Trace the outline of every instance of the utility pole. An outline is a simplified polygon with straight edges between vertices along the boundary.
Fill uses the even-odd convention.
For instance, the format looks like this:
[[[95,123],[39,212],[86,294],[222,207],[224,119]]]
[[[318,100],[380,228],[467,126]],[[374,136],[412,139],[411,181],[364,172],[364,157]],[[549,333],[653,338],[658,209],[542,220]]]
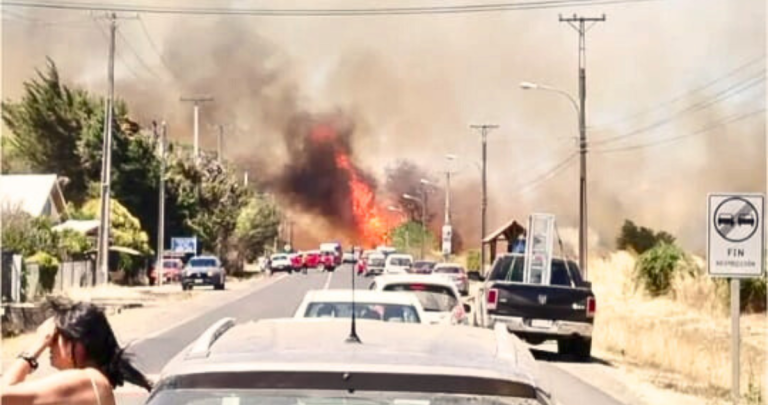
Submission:
[[[101,185],[101,204],[100,221],[98,235],[97,260],[97,265],[101,274],[104,284],[108,282],[110,213],[111,156],[113,127],[114,79],[115,36],[117,27],[117,17],[115,13],[111,13],[108,17],[110,24],[109,54],[107,74],[108,76],[108,94],[106,102],[105,117],[105,131],[103,137]]]
[[[181,97],[180,100],[182,102],[189,102],[193,103],[193,116],[194,146],[193,153],[196,160],[199,156],[199,108],[202,103],[215,101],[212,97],[208,96],[199,96],[195,97]]]
[[[488,124],[483,124],[481,125],[471,125],[471,129],[479,129],[481,134],[482,150],[482,185],[481,208],[481,232],[480,243],[481,257],[480,270],[481,274],[484,274],[485,266],[485,251],[484,240],[487,230],[487,135],[491,129],[498,129],[498,125]]]
[[[421,246],[420,259],[423,260],[425,259],[425,251],[427,231],[427,209],[426,211],[427,203],[427,190],[426,185],[422,185],[422,221],[421,242]]]
[[[445,208],[443,232],[442,238],[443,239],[443,255],[446,262],[450,260],[451,248],[446,249],[446,238],[445,231],[449,230],[452,236],[451,226],[451,194],[450,190],[451,170],[451,162],[457,157],[454,155],[446,155],[446,157],[448,164],[446,168],[445,201]]]
[[[579,129],[580,135],[579,139],[580,159],[580,202],[579,225],[579,265],[583,272],[586,281],[588,277],[588,217],[587,194],[587,162],[586,157],[587,151],[586,128],[586,34],[596,23],[606,21],[606,17],[604,14],[599,18],[578,17],[575,13],[572,17],[564,18],[559,15],[559,22],[566,22],[578,32],[579,36],[579,99],[580,103],[579,120]],[[588,27],[586,23],[590,23]]]
[[[161,127],[160,141],[159,145],[160,161],[159,199],[158,224],[157,259],[156,265],[158,281],[160,287],[163,283],[163,269],[164,236],[165,214],[165,182],[166,160],[166,152],[167,126],[165,122],[162,122]]]

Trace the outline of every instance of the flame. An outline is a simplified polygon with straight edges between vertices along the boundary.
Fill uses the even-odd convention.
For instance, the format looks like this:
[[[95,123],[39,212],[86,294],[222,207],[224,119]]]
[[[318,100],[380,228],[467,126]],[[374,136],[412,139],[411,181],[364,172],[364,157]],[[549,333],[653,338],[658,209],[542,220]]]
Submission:
[[[369,185],[360,179],[356,168],[352,164],[348,155],[338,150],[335,156],[336,167],[343,170],[349,175],[349,183],[353,213],[359,228],[360,233],[366,244],[372,245],[379,244],[385,241],[388,229],[382,209],[375,204],[375,196]]]

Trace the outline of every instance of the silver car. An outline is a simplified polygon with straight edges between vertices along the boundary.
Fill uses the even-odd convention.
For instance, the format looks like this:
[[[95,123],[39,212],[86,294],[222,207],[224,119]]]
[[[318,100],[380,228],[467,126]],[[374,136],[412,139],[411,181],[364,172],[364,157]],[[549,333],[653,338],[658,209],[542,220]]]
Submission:
[[[190,290],[197,286],[212,286],[217,290],[225,290],[226,273],[219,259],[214,256],[196,256],[189,260],[181,274],[182,290]]]
[[[214,324],[189,346],[180,352],[164,369],[148,400],[147,405],[184,404],[335,404],[386,405],[409,404],[452,405],[516,405],[553,404],[550,394],[541,384],[537,365],[528,349],[503,327],[494,331],[477,328],[458,328],[446,326],[358,320],[355,334],[348,319],[285,319],[256,321],[236,325],[234,319],[228,317]]]
[[[440,263],[435,266],[432,271],[432,275],[438,275],[445,276],[451,279],[462,296],[467,296],[469,293],[469,282],[467,273],[463,266],[459,264],[449,263]]]

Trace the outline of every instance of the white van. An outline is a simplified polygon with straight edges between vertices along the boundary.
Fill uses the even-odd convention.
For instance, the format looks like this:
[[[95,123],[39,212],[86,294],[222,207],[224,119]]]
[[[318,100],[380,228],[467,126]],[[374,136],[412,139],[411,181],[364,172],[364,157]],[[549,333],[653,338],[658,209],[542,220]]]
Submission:
[[[405,274],[409,273],[413,265],[413,256],[406,254],[389,254],[386,259],[384,271],[384,274]]]

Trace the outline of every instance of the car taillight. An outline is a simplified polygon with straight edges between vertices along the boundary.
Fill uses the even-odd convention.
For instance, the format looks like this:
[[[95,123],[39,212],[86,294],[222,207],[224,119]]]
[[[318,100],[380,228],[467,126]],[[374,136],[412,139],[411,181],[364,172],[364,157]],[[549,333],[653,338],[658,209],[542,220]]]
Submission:
[[[486,295],[486,308],[489,310],[494,310],[497,308],[498,298],[498,290],[496,289],[489,289]]]
[[[594,316],[596,312],[596,301],[594,297],[588,297],[587,300],[586,311],[587,317],[594,317]]]

